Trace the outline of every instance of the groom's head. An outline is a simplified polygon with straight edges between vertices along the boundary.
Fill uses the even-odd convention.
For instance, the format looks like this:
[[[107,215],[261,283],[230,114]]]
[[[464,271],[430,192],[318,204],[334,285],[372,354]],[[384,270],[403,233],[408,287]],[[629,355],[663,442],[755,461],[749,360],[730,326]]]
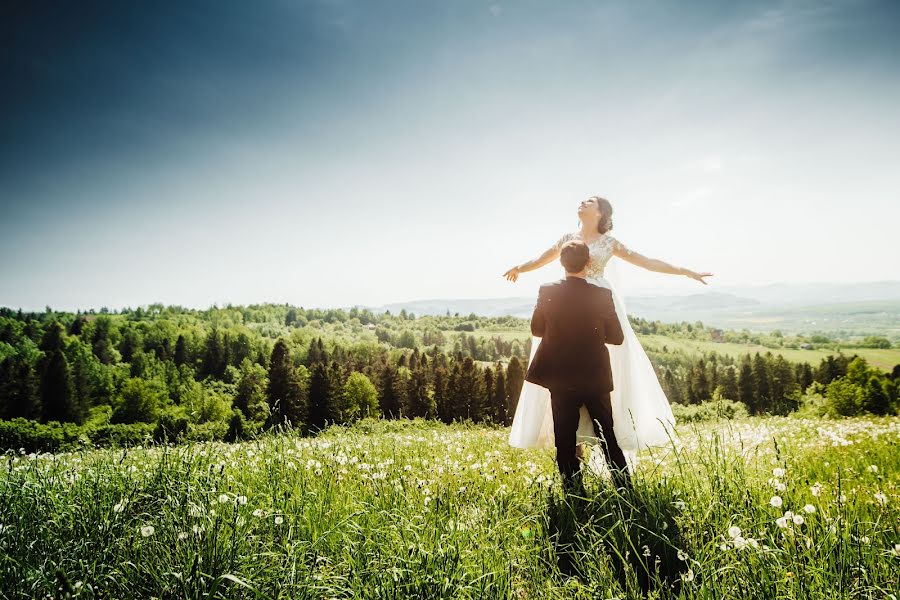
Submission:
[[[590,259],[589,250],[587,246],[583,241],[577,240],[570,240],[563,245],[560,251],[560,261],[565,269],[567,275],[576,275],[583,276],[583,273],[587,266]]]

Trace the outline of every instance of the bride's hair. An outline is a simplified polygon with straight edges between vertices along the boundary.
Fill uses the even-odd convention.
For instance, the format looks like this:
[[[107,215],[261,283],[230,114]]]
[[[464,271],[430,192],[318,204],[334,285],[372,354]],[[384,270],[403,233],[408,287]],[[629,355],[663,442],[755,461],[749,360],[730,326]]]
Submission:
[[[613,227],[612,217],[613,209],[609,201],[604,198],[597,196],[591,197],[596,200],[601,217],[598,226],[598,232],[604,234],[611,230]]]

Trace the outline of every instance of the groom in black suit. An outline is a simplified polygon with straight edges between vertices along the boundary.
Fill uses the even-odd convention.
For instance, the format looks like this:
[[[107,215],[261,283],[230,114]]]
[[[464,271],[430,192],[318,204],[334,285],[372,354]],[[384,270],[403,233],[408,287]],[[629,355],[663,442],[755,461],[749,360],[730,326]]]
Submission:
[[[542,286],[531,322],[532,334],[542,339],[524,379],[550,390],[558,464],[566,488],[580,487],[580,462],[576,454],[576,435],[581,405],[586,406],[617,486],[628,485],[629,477],[625,457],[615,438],[610,397],[613,385],[607,344],[622,344],[623,332],[616,313],[610,290],[588,283],[585,278],[585,271],[590,259],[588,247],[580,240],[571,240],[561,248],[560,260],[566,271],[566,279]]]

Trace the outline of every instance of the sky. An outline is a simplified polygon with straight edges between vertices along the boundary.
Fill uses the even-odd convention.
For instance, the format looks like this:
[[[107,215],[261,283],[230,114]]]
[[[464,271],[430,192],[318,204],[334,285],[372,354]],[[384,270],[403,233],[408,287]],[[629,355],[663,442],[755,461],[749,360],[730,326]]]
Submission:
[[[386,1],[348,0],[229,2],[202,0],[150,3],[14,0],[0,7],[0,304],[29,310],[137,307],[155,302],[193,307],[273,302],[309,307],[368,306],[419,299],[528,296],[563,272],[554,264],[507,283],[503,271],[536,256],[577,225],[577,203],[593,194],[609,198],[614,208],[612,235],[636,252],[714,275],[709,286],[624,265],[617,281],[623,292],[689,293],[724,286],[798,282],[855,282],[900,279],[900,4],[891,0],[631,1]]]

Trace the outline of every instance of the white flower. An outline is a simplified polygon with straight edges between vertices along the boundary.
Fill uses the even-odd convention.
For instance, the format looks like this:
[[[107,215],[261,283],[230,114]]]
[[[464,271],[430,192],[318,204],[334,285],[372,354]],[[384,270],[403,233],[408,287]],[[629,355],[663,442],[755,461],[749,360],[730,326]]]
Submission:
[[[682,574],[681,577],[683,581],[688,582],[692,582],[694,579],[694,573],[692,569],[688,569],[688,571],[687,572]]]
[[[895,544],[893,548],[893,554],[896,556],[900,556],[900,544]]]
[[[125,502],[124,500],[123,500],[113,506],[114,513],[120,513],[124,510]]]
[[[194,533],[199,536],[203,533],[204,529],[202,526],[195,524],[192,527],[193,534]]]
[[[686,509],[686,503],[682,501],[678,500],[673,503],[674,505],[678,510],[682,510],[682,511]]]
[[[776,490],[781,492],[786,490],[786,486],[784,483],[780,482],[775,482],[774,486]]]
[[[817,482],[810,488],[811,492],[814,497],[818,497],[820,493],[822,488],[822,484],[818,482]]]
[[[779,528],[786,528],[788,525],[788,518],[786,517],[781,517],[777,519],[776,518],[776,523]]]
[[[239,505],[246,505],[248,500],[246,496],[242,495],[236,496],[236,500]]]
[[[643,552],[642,553],[644,557],[648,557],[651,555],[651,551],[649,547],[650,546],[644,545],[642,548]]]
[[[742,549],[747,546],[748,542],[742,536],[738,536],[734,538],[733,542],[735,546],[735,548],[740,549]]]
[[[877,465],[873,465],[875,464],[871,465],[867,468],[868,472],[872,473],[876,473],[878,472],[878,468]]]
[[[796,514],[798,515],[793,515],[792,520],[793,518],[793,523],[796,525],[803,525],[804,521],[804,519],[802,515]]]
[[[733,539],[737,538],[741,536],[741,530],[738,526],[733,526],[728,529],[728,535]]]
[[[178,540],[183,540],[187,538],[188,536],[187,532],[179,532],[177,536]]]
[[[773,507],[778,508],[782,506],[783,502],[781,497],[776,495],[777,496],[773,496],[770,500],[770,505]]]
[[[804,511],[808,514],[812,514],[816,512],[816,507],[810,504],[806,504],[803,508]]]
[[[773,471],[773,475],[776,477],[782,477],[786,474],[784,469],[779,467],[780,468],[775,468]]]
[[[229,502],[229,498],[226,493],[225,495],[224,493],[219,495],[218,500],[219,503],[222,504]]]
[[[688,558],[688,556],[683,550],[679,549],[677,552],[677,557],[680,561],[687,562]],[[895,546],[900,549],[900,544],[899,544]]]
[[[881,492],[877,492],[879,493],[874,494],[874,498],[881,504],[883,505],[887,503],[887,498],[885,494]]]
[[[140,528],[140,532],[143,537],[148,537],[154,534],[155,530],[155,528],[151,525],[147,525]]]
[[[274,520],[275,525],[279,525],[283,524],[283,517],[279,516],[276,516]]]
[[[263,510],[258,508],[253,511],[252,514],[255,517],[262,517],[263,515]]]

